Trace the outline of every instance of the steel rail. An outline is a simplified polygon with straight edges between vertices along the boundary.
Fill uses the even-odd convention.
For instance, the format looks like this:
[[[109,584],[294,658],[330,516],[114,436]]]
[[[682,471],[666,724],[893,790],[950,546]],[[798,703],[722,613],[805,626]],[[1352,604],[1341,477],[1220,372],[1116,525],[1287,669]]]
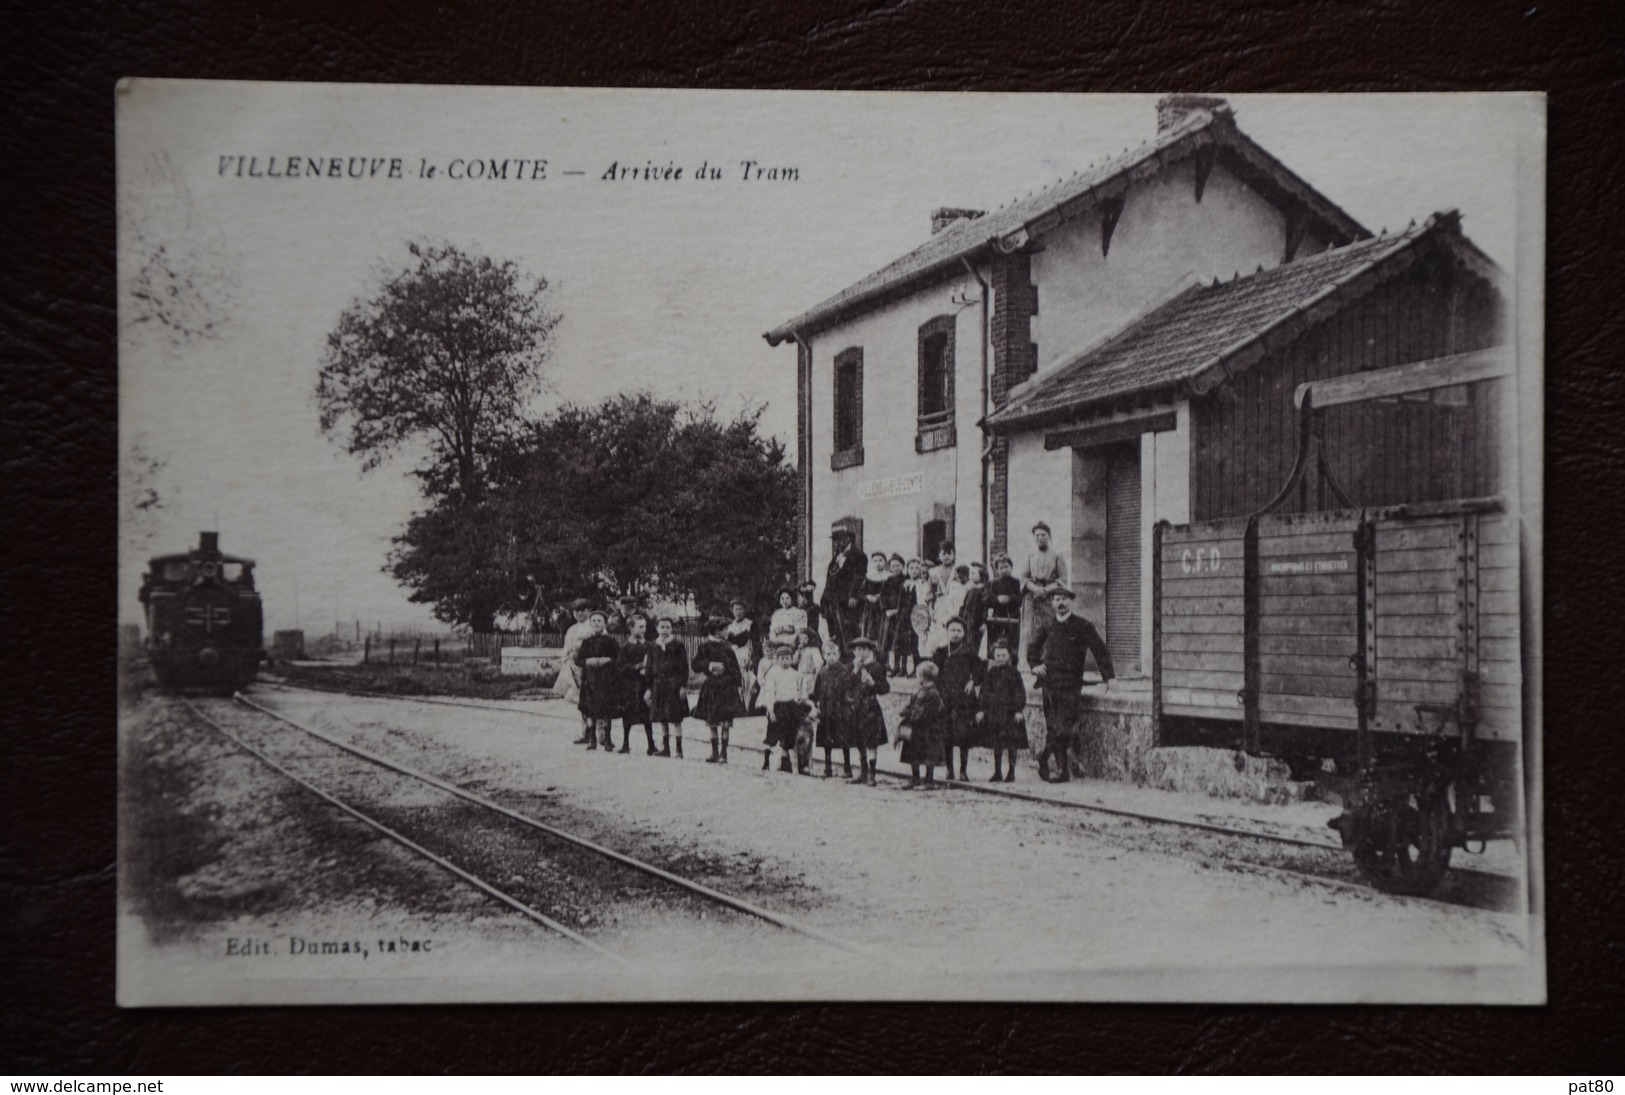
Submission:
[[[1177,818],[1091,803],[1073,801],[970,782],[944,778],[943,785],[974,792],[1044,805],[1083,810],[1132,819],[1207,831],[1222,835],[1241,837],[1334,852],[1344,851],[1341,844],[1230,827],[1213,823]],[[370,698],[462,707],[577,724],[566,716],[546,711],[528,711],[494,705],[441,699],[436,697],[409,696],[363,691],[277,683],[276,687]],[[876,772],[898,780],[910,778],[907,773],[877,767]],[[761,753],[762,747],[738,742],[730,747]]]
[[[627,959],[612,952],[417,843],[396,830],[345,802],[292,772],[286,767],[201,712],[190,700],[183,697],[182,701],[195,717],[291,781],[394,841],[425,858],[462,880],[547,928],[596,953],[628,967],[632,965]]]
[[[1047,806],[1087,811],[1117,817],[1326,852],[1342,853],[1346,851],[1340,843],[1295,837],[1090,803],[1069,800],[945,778],[940,781],[943,786]],[[561,722],[578,727],[578,722],[564,715],[541,710],[531,711],[480,703],[305,685],[290,685],[277,682],[273,686],[286,689],[469,708]],[[1518,882],[1517,877],[1471,867],[1451,866],[1452,873],[1495,881]],[[908,773],[877,767],[876,773],[899,781],[910,778]],[[758,753],[765,751],[759,746],[737,742],[730,747]]]
[[[276,711],[258,704],[237,692],[234,701],[294,727],[320,740],[378,765],[415,779],[555,837],[736,910],[851,953],[862,953],[857,946],[743,899],[705,885],[521,813],[439,778],[301,724]]]

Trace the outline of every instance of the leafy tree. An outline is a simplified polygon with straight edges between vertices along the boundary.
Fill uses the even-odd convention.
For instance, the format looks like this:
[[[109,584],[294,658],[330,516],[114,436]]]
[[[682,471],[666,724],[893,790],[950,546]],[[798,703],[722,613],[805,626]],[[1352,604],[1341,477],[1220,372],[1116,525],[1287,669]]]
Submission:
[[[735,593],[762,602],[793,572],[795,477],[779,441],[759,435],[759,409],[722,421],[710,405],[690,407],[641,395],[613,398],[593,407],[568,406],[509,441],[487,464],[488,490],[476,503],[448,498],[413,520],[396,544],[392,567],[395,577],[414,588],[413,599],[433,603],[440,618],[482,626],[471,606],[490,602],[498,615],[534,614],[544,619],[561,604],[587,593],[609,596],[624,593],[682,601],[691,596],[707,611]]]
[[[502,522],[500,509],[488,499],[470,500],[457,493],[443,496],[429,511],[412,516],[403,535],[399,536],[387,570],[404,585],[411,587],[410,601],[432,605],[436,618],[450,624],[465,624],[478,633],[493,632],[498,614],[513,614],[525,591],[517,583],[513,538]]]
[[[431,495],[458,491],[464,499],[478,499],[484,488],[483,463],[509,433],[528,400],[540,389],[551,333],[559,319],[546,308],[547,280],[530,276],[513,262],[470,255],[455,247],[413,242],[407,247],[416,261],[384,282],[375,295],[351,303],[329,336],[317,388],[321,429],[338,439],[371,470],[410,442],[427,441],[432,461],[417,471]]]

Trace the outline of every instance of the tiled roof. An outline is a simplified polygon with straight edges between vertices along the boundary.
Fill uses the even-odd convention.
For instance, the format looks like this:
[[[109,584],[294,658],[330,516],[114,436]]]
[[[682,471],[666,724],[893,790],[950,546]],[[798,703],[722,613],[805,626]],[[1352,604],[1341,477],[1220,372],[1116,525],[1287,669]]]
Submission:
[[[1369,239],[1225,282],[1190,288],[1142,317],[1116,335],[1014,390],[1008,402],[985,420],[989,429],[1002,430],[1069,417],[1078,408],[1135,394],[1185,385],[1199,395],[1218,382],[1226,368],[1238,368],[1263,355],[1265,338],[1289,341],[1308,327],[1328,317],[1388,273],[1409,265],[1418,242],[1429,237],[1445,238],[1487,263],[1459,234],[1459,215],[1442,212],[1398,234]]]
[[[1027,197],[978,218],[961,220],[932,236],[926,243],[764,335],[770,345],[778,345],[795,334],[805,334],[885,299],[890,294],[946,270],[959,270],[962,260],[978,255],[994,241],[1002,241],[1026,230],[1034,236],[1077,214],[1093,200],[1112,197],[1202,147],[1218,143],[1236,151],[1254,170],[1271,178],[1283,191],[1293,196],[1332,238],[1350,240],[1370,235],[1359,223],[1287,169],[1237,129],[1228,105],[1195,111],[1148,142]]]

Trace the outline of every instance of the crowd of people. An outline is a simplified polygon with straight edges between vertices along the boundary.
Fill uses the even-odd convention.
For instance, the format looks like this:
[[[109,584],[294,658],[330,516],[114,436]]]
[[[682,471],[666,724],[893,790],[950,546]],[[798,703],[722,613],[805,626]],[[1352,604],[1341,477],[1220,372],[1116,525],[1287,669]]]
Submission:
[[[769,769],[777,749],[780,771],[812,775],[814,750],[823,752],[823,777],[833,778],[835,752],[840,752],[846,780],[873,786],[881,747],[894,740],[911,772],[909,788],[935,786],[935,768],[966,781],[971,750],[992,749],[995,781],[1014,781],[1018,752],[1030,749],[1025,717],[1029,685],[1018,667],[1025,633],[1027,666],[1042,696],[1047,734],[1038,763],[1041,779],[1070,779],[1068,753],[1079,728],[1086,661],[1092,655],[1108,689],[1114,676],[1109,652],[1093,625],[1075,613],[1064,560],[1050,548],[1050,530],[1040,522],[1019,579],[1009,555],[996,557],[991,576],[981,563],[958,564],[952,542],[940,544],[935,564],[877,551],[864,560],[851,531],[837,527],[822,596],[814,582],[781,590],[765,629],[758,626],[743,599],[706,623],[705,636],[690,657],[672,616],[649,617],[629,595],[612,611],[578,600],[564,643],[561,691],[582,713],[582,746],[613,752],[613,721],[622,721],[621,754],[630,752],[634,727],[642,727],[648,755],[682,758],[684,721],[702,721],[709,735],[708,763],[727,764],[733,723],[751,713],[767,716],[762,768]],[[891,692],[890,678],[915,676],[919,685],[890,732],[878,697]],[[691,672],[702,679],[692,707],[688,696]]]

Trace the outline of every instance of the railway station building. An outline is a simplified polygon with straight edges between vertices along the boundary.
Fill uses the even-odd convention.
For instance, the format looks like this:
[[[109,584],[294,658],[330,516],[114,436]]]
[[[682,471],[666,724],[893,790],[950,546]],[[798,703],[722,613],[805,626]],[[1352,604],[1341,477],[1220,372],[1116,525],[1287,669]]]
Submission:
[[[1169,96],[1157,104],[1154,136],[1135,149],[996,211],[937,209],[921,246],[764,334],[769,344],[797,347],[800,568],[820,582],[829,561],[831,528],[850,528],[864,548],[934,556],[937,543],[952,538],[962,561],[1026,555],[1032,526],[1043,521],[1066,560],[1079,611],[1101,628],[1120,676],[1131,681],[1151,669],[1153,527],[1249,514],[1273,498],[1293,468],[1299,437],[1294,394],[1306,382],[1453,358],[1464,364],[1464,384],[1416,397],[1336,408],[1325,416],[1326,451],[1337,481],[1360,506],[1495,494],[1517,455],[1498,442],[1494,387],[1480,381],[1483,353],[1502,341],[1505,275],[1462,234],[1458,214],[1439,212],[1396,233],[1372,233],[1244,134],[1228,102],[1212,96]],[[1137,735],[1140,709],[1130,694],[1095,699],[1120,732]],[[1323,484],[1308,485],[1286,508],[1324,509]]]

